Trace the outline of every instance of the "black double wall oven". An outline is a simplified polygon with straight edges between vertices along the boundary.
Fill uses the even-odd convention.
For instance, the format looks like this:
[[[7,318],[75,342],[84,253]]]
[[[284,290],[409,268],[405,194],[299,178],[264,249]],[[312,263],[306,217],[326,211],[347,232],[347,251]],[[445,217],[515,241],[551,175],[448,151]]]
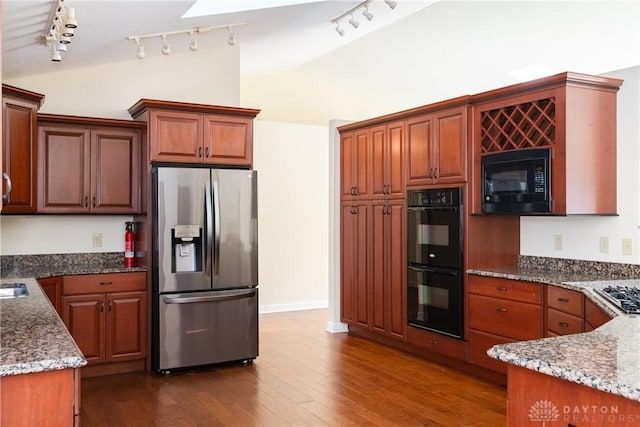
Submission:
[[[429,330],[457,338],[463,339],[463,285],[462,258],[463,220],[462,187],[436,189],[410,190],[407,194],[407,249],[408,269],[407,312],[409,325]]]

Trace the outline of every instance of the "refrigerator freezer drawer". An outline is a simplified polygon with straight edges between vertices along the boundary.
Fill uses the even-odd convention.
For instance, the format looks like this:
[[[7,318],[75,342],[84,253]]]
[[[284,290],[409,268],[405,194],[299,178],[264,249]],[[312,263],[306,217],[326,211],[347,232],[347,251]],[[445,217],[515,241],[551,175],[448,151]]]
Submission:
[[[156,359],[153,364],[156,371],[161,372],[173,369],[241,360],[252,360],[258,356],[258,288],[215,291],[182,294],[166,294],[158,296],[159,312],[158,338]]]

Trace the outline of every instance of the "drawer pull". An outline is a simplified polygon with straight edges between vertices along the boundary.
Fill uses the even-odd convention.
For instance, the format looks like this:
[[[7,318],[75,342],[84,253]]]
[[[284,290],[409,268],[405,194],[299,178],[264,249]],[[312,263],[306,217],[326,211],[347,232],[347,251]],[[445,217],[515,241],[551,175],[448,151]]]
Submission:
[[[503,292],[507,291],[507,288],[505,287],[497,287],[497,290]]]
[[[98,283],[102,286],[107,286],[112,284],[112,281],[107,281],[105,282],[100,282]]]
[[[500,312],[507,312],[507,309],[505,308],[497,308],[497,311]]]
[[[564,322],[560,322],[557,324],[561,327],[566,328],[570,325],[568,323]]]
[[[438,341],[431,339],[430,340],[430,344],[434,345],[438,345],[439,343]]]
[[[565,303],[569,302],[569,299],[565,298],[558,298],[558,301],[561,302]]]

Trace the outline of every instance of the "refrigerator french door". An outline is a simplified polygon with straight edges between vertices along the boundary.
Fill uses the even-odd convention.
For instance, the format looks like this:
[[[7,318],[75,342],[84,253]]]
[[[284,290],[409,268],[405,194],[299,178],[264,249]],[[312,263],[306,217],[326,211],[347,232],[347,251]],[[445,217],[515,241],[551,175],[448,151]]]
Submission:
[[[214,169],[203,167],[156,166],[152,169],[154,201],[154,238],[152,366],[156,372],[241,360],[252,361],[258,354],[257,198],[257,175],[255,171],[236,169]]]

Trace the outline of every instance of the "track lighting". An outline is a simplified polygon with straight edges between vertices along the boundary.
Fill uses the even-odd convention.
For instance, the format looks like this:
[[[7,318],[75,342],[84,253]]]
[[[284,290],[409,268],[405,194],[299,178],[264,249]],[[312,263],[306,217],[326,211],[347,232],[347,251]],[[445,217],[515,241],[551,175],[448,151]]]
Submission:
[[[164,33],[161,37],[163,41],[163,45],[161,49],[162,54],[167,55],[168,55],[171,53],[170,46],[167,41],[167,37]]]
[[[340,36],[344,36],[346,32],[340,25],[340,21],[349,17],[348,22],[355,30],[360,26],[360,22],[354,18],[354,14],[360,9],[362,9],[362,15],[369,21],[373,20],[374,14],[369,11],[369,6],[374,0],[365,0],[354,7],[348,10],[342,14],[335,18],[330,21],[331,23],[336,25],[335,30]],[[385,0],[385,3],[393,10],[396,6],[398,1],[392,0]]]
[[[228,45],[232,46],[235,45],[235,35],[233,31],[230,27],[227,27],[228,32],[228,34],[229,32],[227,41]]]
[[[358,21],[354,19],[353,15],[351,15],[351,17],[348,22],[355,28],[357,29],[359,25],[360,25]]]
[[[391,9],[395,9],[395,8],[397,5],[397,1],[393,0],[385,0],[385,2]]]
[[[199,27],[191,29],[158,33],[139,35],[128,36],[128,40],[135,41],[137,47],[136,56],[139,59],[143,59],[146,57],[142,41],[142,39],[159,37],[162,39],[163,43],[161,50],[162,54],[169,55],[171,52],[170,46],[168,42],[168,36],[183,34],[188,34],[190,38],[189,49],[192,51],[197,51],[199,47],[197,39],[197,34],[219,29],[226,29],[228,33],[227,44],[234,45],[236,41],[233,27],[247,25],[246,21],[241,23],[236,23],[210,27]]]
[[[189,34],[191,38],[191,41],[189,45],[189,49],[192,51],[197,51],[198,49],[197,39],[196,38],[195,33],[194,31],[190,31]]]
[[[77,21],[75,17],[75,9],[67,5],[66,0],[58,0],[56,8],[47,32],[43,37],[45,43],[51,50],[51,60],[55,62],[60,62],[62,58],[59,52],[67,52],[67,47],[71,42],[71,37],[74,37],[77,26]]]
[[[362,13],[367,19],[367,20],[371,21],[373,19],[374,15],[368,9],[368,5],[365,5],[364,9]]]

